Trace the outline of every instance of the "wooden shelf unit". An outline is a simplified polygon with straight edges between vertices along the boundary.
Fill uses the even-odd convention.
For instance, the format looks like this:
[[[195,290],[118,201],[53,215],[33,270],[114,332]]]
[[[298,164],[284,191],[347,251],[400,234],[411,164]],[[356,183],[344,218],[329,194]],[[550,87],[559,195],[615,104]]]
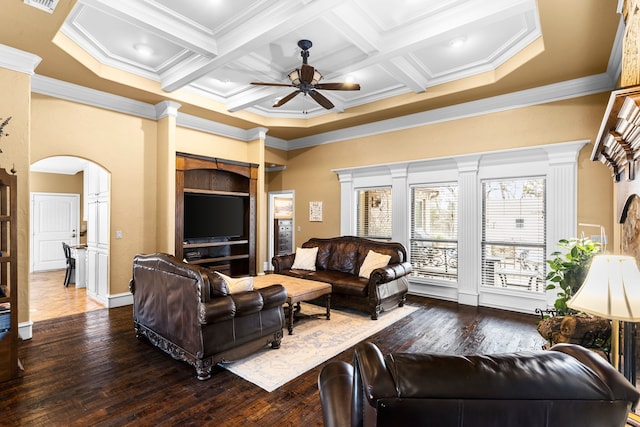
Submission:
[[[18,357],[18,348],[19,337],[18,332],[17,249],[17,176],[10,174],[5,170],[0,168],[0,285],[7,297],[0,298],[0,381],[6,381],[17,377],[19,364]]]
[[[176,242],[175,253],[178,258],[185,259],[190,263],[202,265],[232,276],[256,275],[256,205],[258,165],[254,164],[182,153],[177,153],[176,160]],[[203,238],[196,242],[184,240],[184,194],[202,194],[235,196],[247,198],[245,213],[245,225],[246,235],[239,239],[228,240]]]
[[[609,168],[616,182],[620,181],[625,171],[627,180],[635,180],[635,164],[640,155],[640,85],[614,91],[611,94],[592,154],[592,160],[601,162]]]

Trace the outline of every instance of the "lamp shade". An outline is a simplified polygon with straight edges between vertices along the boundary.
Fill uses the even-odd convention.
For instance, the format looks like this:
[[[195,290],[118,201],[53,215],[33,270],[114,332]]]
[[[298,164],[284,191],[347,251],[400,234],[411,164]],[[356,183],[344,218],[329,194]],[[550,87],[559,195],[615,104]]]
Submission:
[[[588,274],[582,286],[567,303],[570,308],[609,319],[633,322],[640,322],[640,275],[635,258],[630,256],[598,255],[593,258]]]

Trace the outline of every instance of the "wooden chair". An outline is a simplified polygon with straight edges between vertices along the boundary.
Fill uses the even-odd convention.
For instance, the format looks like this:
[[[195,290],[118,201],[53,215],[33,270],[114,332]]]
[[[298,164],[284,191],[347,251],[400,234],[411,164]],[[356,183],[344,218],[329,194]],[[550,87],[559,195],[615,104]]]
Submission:
[[[64,282],[64,286],[67,287],[71,281],[75,276],[75,259],[71,255],[71,249],[69,245],[64,242],[62,242],[64,252],[66,260],[66,272]]]

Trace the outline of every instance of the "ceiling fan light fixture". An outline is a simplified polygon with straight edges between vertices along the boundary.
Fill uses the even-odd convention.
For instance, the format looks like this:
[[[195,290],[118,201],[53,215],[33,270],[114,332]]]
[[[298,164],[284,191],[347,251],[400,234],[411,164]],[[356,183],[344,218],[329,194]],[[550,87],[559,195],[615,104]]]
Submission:
[[[319,82],[323,77],[317,70],[314,70],[314,74],[312,79],[311,82],[312,85],[317,85]]]
[[[301,81],[300,78],[300,74],[299,69],[294,69],[294,70],[290,72],[288,76],[290,80],[293,85],[299,85]]]

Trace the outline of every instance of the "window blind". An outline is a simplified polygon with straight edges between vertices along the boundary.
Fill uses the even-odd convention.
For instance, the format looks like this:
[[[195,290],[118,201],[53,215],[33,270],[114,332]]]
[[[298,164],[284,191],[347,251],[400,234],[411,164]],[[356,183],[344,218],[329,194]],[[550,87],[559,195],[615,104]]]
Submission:
[[[546,231],[545,210],[546,197],[545,178],[527,178],[491,180],[483,181],[482,186],[482,285],[538,292],[544,292]]]
[[[410,260],[413,267],[412,275],[417,277],[436,278],[453,281],[457,280],[458,199],[458,189],[457,184],[450,184],[428,185],[428,184],[411,187],[411,215]]]
[[[392,194],[390,186],[385,188],[363,189],[356,190],[356,235],[360,237],[379,239],[391,239],[392,235]]]

